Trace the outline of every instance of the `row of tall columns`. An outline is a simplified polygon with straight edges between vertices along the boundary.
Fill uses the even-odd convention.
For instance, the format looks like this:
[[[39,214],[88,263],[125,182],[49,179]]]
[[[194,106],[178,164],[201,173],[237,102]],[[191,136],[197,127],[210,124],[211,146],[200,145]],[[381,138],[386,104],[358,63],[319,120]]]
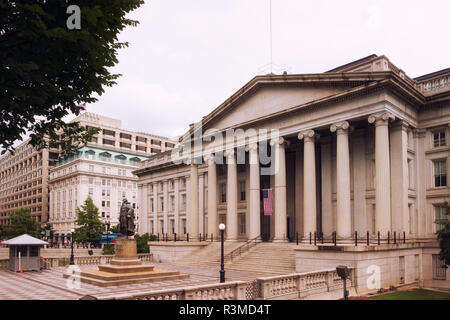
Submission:
[[[279,139],[271,141],[271,145],[275,147],[275,166],[274,189],[274,209],[275,229],[273,242],[277,242],[286,241],[287,221],[286,184],[286,169],[285,142],[284,138],[280,137]]]
[[[157,234],[159,233],[159,229],[158,227],[159,223],[157,214],[158,208],[157,203],[158,205],[158,200],[157,183],[153,184],[153,209],[152,207],[153,213],[153,234]]]
[[[261,229],[260,214],[260,170],[259,159],[258,144],[253,144],[249,146],[249,214],[250,218],[249,233],[249,239],[254,239],[260,236]]]
[[[394,116],[387,112],[380,114],[369,116],[369,123],[375,123],[375,164],[376,170],[375,179],[376,197],[375,220],[375,230],[380,232],[383,237],[391,230],[391,186],[389,144],[389,120],[395,120]]]
[[[169,233],[168,230],[168,182],[167,180],[163,182],[163,232],[164,234]]]
[[[304,183],[303,190],[304,194],[303,201],[304,201],[303,226],[304,237],[309,237],[309,234],[316,232],[316,212],[317,207],[316,200],[316,173],[315,162],[316,164],[315,155],[315,143],[316,135],[313,130],[307,130],[309,131],[301,132],[298,136],[298,140],[304,140],[304,180],[303,178]]]
[[[238,189],[237,168],[236,159],[234,150],[227,150],[226,154],[227,160],[227,199],[226,231],[227,237],[227,241],[237,241],[238,237],[238,232],[237,201],[238,203],[237,194],[238,194],[237,189]]]
[[[375,123],[375,157],[376,173],[375,177],[376,195],[375,230],[380,232],[384,237],[391,228],[391,204],[389,132],[389,120],[395,119],[389,112],[369,116],[369,123]],[[352,223],[350,189],[350,164],[349,133],[350,125],[346,120],[332,125],[329,130],[337,135],[336,142],[337,204],[336,226],[337,238],[342,239],[349,239],[352,235]],[[318,136],[314,130],[308,130],[298,134],[298,139],[304,140],[304,152],[303,171],[304,175],[303,198],[303,230],[305,238],[317,231],[316,166],[315,143]],[[286,158],[285,149],[286,141],[282,138],[271,141],[271,145],[275,147],[274,208],[274,220],[275,224],[274,241],[285,241],[287,225],[286,172]],[[257,144],[252,144],[248,149],[250,158],[249,193],[249,238],[253,239],[260,235],[260,169]],[[228,241],[236,241],[238,237],[237,208],[238,198],[238,186],[236,157],[234,150],[227,150],[226,154],[228,167],[227,174],[227,201],[226,232]],[[217,178],[216,165],[212,156],[208,161],[208,231],[216,237],[217,223]],[[192,164],[190,170],[190,185],[189,216],[189,234],[197,235],[199,231],[198,180],[198,170],[196,165]],[[404,199],[402,199],[403,206],[401,216],[406,217]]]
[[[140,189],[140,194],[142,206],[140,209],[140,216],[141,214],[140,223],[140,228],[139,233],[144,234],[148,232],[148,199],[148,185],[143,185]]]
[[[331,126],[330,130],[337,133],[336,167],[337,181],[337,212],[336,227],[337,237],[343,239],[347,239],[351,237],[351,213],[350,190],[350,159],[348,135],[349,123],[345,121]]]
[[[211,156],[207,159],[208,163],[208,221],[208,233],[213,235],[214,239],[216,237],[217,223],[217,173],[215,160],[213,156]]]
[[[198,180],[198,169],[196,163],[191,163],[190,168],[190,174],[189,197],[189,209],[187,222],[188,226],[188,231],[191,237],[195,238],[199,233],[199,223],[198,225],[199,217],[199,203]]]

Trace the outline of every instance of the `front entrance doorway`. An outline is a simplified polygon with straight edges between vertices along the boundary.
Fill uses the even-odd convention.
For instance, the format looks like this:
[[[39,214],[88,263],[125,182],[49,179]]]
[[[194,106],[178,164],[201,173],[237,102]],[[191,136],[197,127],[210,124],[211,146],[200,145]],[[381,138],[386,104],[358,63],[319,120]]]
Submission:
[[[261,227],[261,238],[263,242],[267,242],[270,241],[270,232],[271,234],[270,225],[271,216],[266,216],[264,215],[263,204],[263,194],[262,190],[265,189],[269,189],[270,187],[270,177],[272,176],[266,175],[262,175],[260,178],[261,191],[260,192],[260,205]]]

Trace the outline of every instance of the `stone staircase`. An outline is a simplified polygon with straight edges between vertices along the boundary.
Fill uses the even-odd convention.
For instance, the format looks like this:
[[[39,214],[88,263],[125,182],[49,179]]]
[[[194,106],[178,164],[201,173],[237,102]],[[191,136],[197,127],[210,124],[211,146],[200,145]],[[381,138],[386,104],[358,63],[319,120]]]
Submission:
[[[255,274],[268,276],[295,273],[295,251],[294,253],[295,244],[287,243],[272,243],[258,243],[255,247],[251,247],[249,251],[245,252],[240,256],[234,257],[232,261],[226,261],[225,269],[228,271],[254,272]],[[175,265],[182,266],[188,266],[208,268],[213,268],[217,269],[220,265],[220,242],[215,242],[210,244],[206,247],[195,251],[185,257],[174,262]],[[234,250],[243,244],[242,242],[234,243],[225,242],[225,246],[224,250],[226,255]]]
[[[295,273],[295,251],[294,253],[295,244],[287,243],[273,243],[269,242],[267,243],[258,243],[256,247],[252,247],[249,251],[240,256],[233,258],[232,262],[227,262],[226,269],[232,271],[250,271],[262,274],[267,274],[268,276]]]
[[[207,268],[213,268],[217,269],[220,265],[221,251],[221,242],[211,242],[208,246],[201,248],[174,262],[172,264],[180,266],[187,266]],[[229,253],[241,245],[242,245],[242,242],[224,242],[224,253],[225,255]]]

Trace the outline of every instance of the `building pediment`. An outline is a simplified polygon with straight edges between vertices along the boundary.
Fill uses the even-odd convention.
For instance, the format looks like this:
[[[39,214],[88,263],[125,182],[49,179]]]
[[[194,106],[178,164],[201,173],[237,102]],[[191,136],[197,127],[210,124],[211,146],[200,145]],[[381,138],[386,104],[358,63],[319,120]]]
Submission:
[[[273,75],[256,77],[239,91],[229,99],[203,119],[201,123],[204,132],[209,129],[215,129],[220,131],[239,126],[240,124],[247,123],[273,115],[295,107],[312,103],[315,101],[319,101],[349,92],[358,87],[364,86],[388,78],[388,73],[369,74],[367,73],[354,73],[350,74],[320,74],[298,75],[287,75],[277,76]]]

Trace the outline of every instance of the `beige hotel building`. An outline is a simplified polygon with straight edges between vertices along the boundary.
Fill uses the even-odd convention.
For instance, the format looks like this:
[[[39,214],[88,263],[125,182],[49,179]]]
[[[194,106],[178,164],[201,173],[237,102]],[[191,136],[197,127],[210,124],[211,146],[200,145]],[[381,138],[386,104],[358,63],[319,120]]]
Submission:
[[[413,79],[384,56],[372,55],[326,72],[315,74],[290,74],[257,76],[185,133],[184,140],[201,141],[201,147],[184,156],[184,163],[174,162],[172,152],[158,154],[141,163],[137,171],[141,213],[140,229],[151,233],[190,234],[191,239],[198,239],[200,233],[218,239],[218,223],[226,223],[226,240],[231,241],[245,241],[256,238],[265,241],[280,242],[295,241],[297,234],[304,245],[297,253],[297,272],[345,261],[336,259],[336,252],[309,248],[310,234],[322,235],[329,242],[335,234],[338,246],[352,246],[355,235],[364,243],[368,233],[372,244],[380,236],[384,244],[389,234],[392,247],[394,235],[405,242],[403,250],[394,250],[395,262],[379,255],[370,259],[383,259],[383,265],[396,265],[387,272],[393,280],[399,273],[416,269],[425,253],[416,248],[430,247],[436,254],[436,221],[443,218],[442,204],[450,200],[450,189],[447,178],[450,167],[450,68]],[[239,138],[210,148],[215,139],[205,139],[209,132],[224,133],[229,129],[256,130],[276,130],[277,135],[256,140]],[[264,166],[258,159],[266,148],[271,148],[276,169],[272,175],[261,175]],[[274,194],[273,215],[263,215],[261,189],[272,189]],[[246,164],[239,164],[236,157],[243,148]],[[353,253],[350,259],[357,268],[358,253]],[[217,164],[218,159],[224,159],[223,164]]]
[[[81,126],[100,128],[99,132],[89,144],[79,149],[77,154],[69,157],[60,157],[49,173],[49,222],[59,239],[65,238],[75,226],[76,214],[76,207],[83,205],[88,196],[92,198],[94,203],[99,209],[99,214],[104,222],[109,222],[111,226],[118,224],[119,212],[122,201],[125,197],[135,209],[135,214],[139,221],[137,178],[132,172],[138,168],[139,163],[145,160],[151,155],[160,153],[172,149],[176,142],[163,137],[142,133],[138,133],[122,129],[122,124],[120,120],[86,112],[73,120],[79,122]]]
[[[88,145],[89,149],[83,148],[79,150],[83,157],[85,150],[89,155],[89,159],[77,156],[77,160],[83,164],[78,167],[74,166],[75,159],[61,157],[61,150],[55,149],[48,149],[38,150],[30,145],[28,140],[17,146],[14,154],[7,153],[0,158],[0,225],[6,225],[10,223],[9,217],[12,212],[22,207],[30,208],[32,214],[41,225],[52,224],[57,234],[67,233],[73,225],[73,217],[69,219],[56,218],[59,216],[74,215],[76,205],[82,204],[90,191],[88,187],[89,179],[86,180],[86,186],[79,186],[80,192],[76,197],[76,183],[81,183],[84,179],[76,178],[76,169],[83,170],[84,162],[105,160],[109,158],[100,156],[104,152],[120,156],[116,159],[112,158],[107,162],[115,163],[103,171],[104,165],[95,165],[96,178],[101,184],[102,180],[99,176],[107,176],[111,184],[111,176],[119,175],[132,185],[136,183],[136,177],[130,173],[136,169],[137,164],[135,160],[141,161],[152,155],[167,151],[173,148],[176,142],[164,137],[143,133],[139,133],[122,129],[122,125],[120,120],[107,117],[89,112],[85,112],[71,121],[78,121],[82,126],[99,128],[101,130]],[[136,202],[136,191],[126,193],[128,186],[121,192],[120,201],[124,193],[130,202]],[[106,210],[101,210],[102,200],[97,200],[96,204],[107,218]],[[53,198],[58,199],[58,189],[61,193],[60,208]],[[90,172],[91,165],[86,165],[86,172]],[[101,196],[102,189],[94,191]],[[110,190],[116,185],[109,185]],[[115,198],[118,191],[114,190]],[[54,168],[54,173],[49,175]],[[108,194],[113,194],[112,189]]]

